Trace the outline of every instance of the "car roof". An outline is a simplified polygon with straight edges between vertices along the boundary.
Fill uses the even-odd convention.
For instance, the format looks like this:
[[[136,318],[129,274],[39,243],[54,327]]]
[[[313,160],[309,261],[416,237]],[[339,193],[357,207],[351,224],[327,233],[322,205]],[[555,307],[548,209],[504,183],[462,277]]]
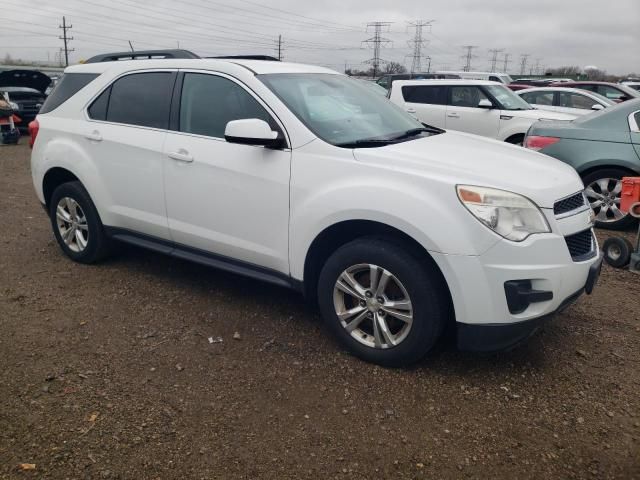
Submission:
[[[593,92],[586,90],[575,88],[555,86],[549,87],[533,87],[516,91],[517,94],[525,93],[535,91],[556,91],[572,93],[589,96],[593,96],[598,95]]]
[[[227,59],[146,59],[144,60],[125,60],[74,65],[66,68],[64,73],[95,73],[100,74],[113,69],[124,72],[129,70],[175,68],[209,70],[216,70],[231,65],[241,66],[251,71],[255,74],[282,73],[315,73],[340,74],[335,71],[327,68],[303,64],[274,61]]]
[[[499,82],[484,80],[460,79],[417,79],[415,80],[398,80],[394,82],[394,86],[396,83],[401,86],[426,85],[442,85],[442,84],[459,85],[505,85]]]

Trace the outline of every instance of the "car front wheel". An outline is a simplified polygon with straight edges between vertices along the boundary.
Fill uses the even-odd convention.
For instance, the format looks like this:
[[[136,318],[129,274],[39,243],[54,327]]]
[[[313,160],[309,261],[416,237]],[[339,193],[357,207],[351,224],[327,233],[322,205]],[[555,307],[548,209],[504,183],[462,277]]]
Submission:
[[[322,270],[318,285],[318,300],[323,317],[328,327],[341,343],[357,356],[365,360],[385,366],[399,366],[413,363],[424,357],[440,337],[447,318],[447,297],[440,283],[440,277],[419,259],[404,249],[402,244],[375,237],[370,237],[352,241],[338,249],[328,260]]]

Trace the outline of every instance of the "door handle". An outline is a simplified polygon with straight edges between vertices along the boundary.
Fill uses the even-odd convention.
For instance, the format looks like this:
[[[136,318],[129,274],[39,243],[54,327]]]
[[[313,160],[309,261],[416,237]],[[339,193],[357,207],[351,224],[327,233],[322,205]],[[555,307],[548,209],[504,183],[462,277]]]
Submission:
[[[103,138],[98,130],[95,130],[91,132],[86,134],[85,133],[85,138],[89,140],[97,142],[102,141]]]
[[[194,157],[190,154],[189,154],[187,150],[183,149],[179,149],[178,151],[169,153],[168,157],[174,160],[186,163],[190,163],[194,161]]]
[[[460,117],[458,113],[452,112],[448,113],[447,112],[447,116],[451,118],[458,118]]]
[[[416,110],[413,108],[409,108],[405,110],[407,111],[405,112],[412,114],[416,113]]]

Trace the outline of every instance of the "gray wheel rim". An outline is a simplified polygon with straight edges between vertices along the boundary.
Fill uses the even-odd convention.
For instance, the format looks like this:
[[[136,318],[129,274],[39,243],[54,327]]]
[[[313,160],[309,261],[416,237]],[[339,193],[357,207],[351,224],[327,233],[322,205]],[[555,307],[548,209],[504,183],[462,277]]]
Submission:
[[[357,341],[365,346],[377,349],[387,349],[397,346],[405,340],[411,329],[413,322],[413,306],[407,290],[397,277],[387,270],[374,264],[357,264],[348,268],[341,273],[334,286],[333,297],[335,312],[343,328]]]
[[[62,197],[59,201],[56,207],[56,223],[60,236],[68,248],[74,252],[79,253],[85,250],[88,244],[89,232],[88,226],[85,214],[79,204],[73,199],[69,197]]]
[[[610,223],[619,221],[628,215],[620,210],[622,183],[621,179],[611,178],[601,178],[589,184],[585,189],[585,193],[595,216],[596,221],[604,223]]]
[[[619,246],[614,244],[615,245],[610,245],[607,250],[607,255],[608,253],[609,258],[615,261],[619,259],[622,255],[622,252]]]

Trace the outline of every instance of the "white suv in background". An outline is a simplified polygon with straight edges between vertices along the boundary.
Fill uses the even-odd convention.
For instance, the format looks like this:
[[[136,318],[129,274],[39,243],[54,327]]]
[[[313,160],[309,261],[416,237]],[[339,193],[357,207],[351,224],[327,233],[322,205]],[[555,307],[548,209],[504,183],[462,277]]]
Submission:
[[[403,108],[422,122],[435,127],[461,131],[521,145],[525,135],[531,125],[538,120],[574,120],[575,115],[537,110],[513,93],[508,87],[496,82],[476,80],[405,80],[393,82],[389,96],[390,100]]]
[[[188,59],[88,63],[68,68],[30,129],[35,140],[31,163],[35,190],[49,217],[59,246],[70,259],[88,264],[105,258],[114,239],[301,291],[318,305],[328,327],[350,351],[367,360],[391,366],[417,361],[432,348],[449,322],[455,322],[460,348],[479,350],[505,349],[527,338],[549,316],[594,287],[601,263],[581,180],[571,167],[538,153],[473,136],[426,127],[381,96],[352,79],[325,68],[267,61]]]

